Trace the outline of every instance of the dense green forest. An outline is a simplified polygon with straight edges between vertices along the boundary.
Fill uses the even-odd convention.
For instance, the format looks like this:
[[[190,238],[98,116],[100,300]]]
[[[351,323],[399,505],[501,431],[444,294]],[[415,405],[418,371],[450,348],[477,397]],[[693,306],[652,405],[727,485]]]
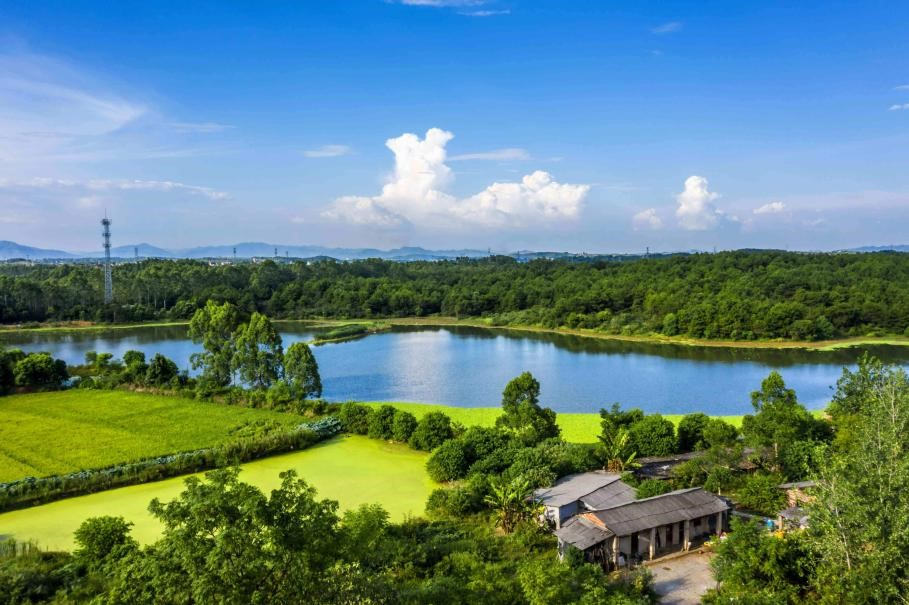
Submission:
[[[492,325],[527,325],[592,329],[613,334],[660,334],[744,340],[774,338],[806,340],[874,334],[903,334],[909,330],[909,255],[896,253],[854,254],[812,254],[771,251],[742,251],[714,254],[681,255],[628,262],[580,262],[537,260],[522,264],[509,257],[451,261],[402,263],[382,260],[226,264],[213,266],[206,262],[153,260],[117,265],[114,271],[114,305],[102,305],[102,267],[89,265],[0,265],[0,323],[40,322],[50,320],[126,321],[188,318],[208,300],[233,302],[246,312],[260,311],[276,318],[358,318],[444,315],[487,318]]]

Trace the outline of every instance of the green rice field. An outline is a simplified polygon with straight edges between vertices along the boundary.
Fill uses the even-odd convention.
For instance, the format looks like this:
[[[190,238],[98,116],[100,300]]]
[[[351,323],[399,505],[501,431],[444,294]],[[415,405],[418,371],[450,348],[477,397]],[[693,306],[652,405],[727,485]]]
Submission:
[[[270,419],[290,426],[304,420],[299,416],[269,411],[199,402],[182,398],[118,391],[69,390],[52,392],[0,397],[0,482],[31,476],[44,476],[106,466],[137,459],[212,446],[224,440],[230,429],[247,421]]]
[[[491,407],[467,408],[430,404],[402,402],[368,402],[372,405],[388,404],[414,414],[418,419],[427,413],[434,411],[441,411],[450,417],[453,421],[458,422],[466,426],[493,426],[497,417],[501,414],[501,409]],[[563,438],[568,441],[578,443],[595,443],[601,431],[600,422],[600,417],[598,413],[557,413],[557,422],[561,429]],[[741,426],[743,415],[734,416],[717,416],[737,427]],[[684,415],[663,415],[677,425]]]
[[[302,451],[258,460],[242,465],[241,480],[255,485],[266,492],[279,486],[279,472],[294,468],[303,479],[318,489],[318,497],[338,500],[341,510],[353,508],[365,503],[380,503],[397,522],[409,515],[414,516],[422,514],[427,497],[435,485],[424,472],[427,454],[414,451],[403,445],[391,444],[358,436],[341,436]],[[184,476],[161,481],[125,487],[54,502],[26,509],[0,514],[0,541],[10,537],[20,540],[35,540],[40,547],[50,549],[70,549],[73,545],[72,534],[85,518],[102,515],[119,515],[134,523],[133,536],[143,543],[154,541],[160,534],[161,526],[147,511],[148,503],[156,497],[166,501],[182,492]]]

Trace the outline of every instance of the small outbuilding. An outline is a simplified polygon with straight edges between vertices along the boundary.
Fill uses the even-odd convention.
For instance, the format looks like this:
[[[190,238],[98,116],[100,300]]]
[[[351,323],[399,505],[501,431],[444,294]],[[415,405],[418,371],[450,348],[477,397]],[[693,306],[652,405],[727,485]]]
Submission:
[[[596,471],[565,476],[550,487],[534,490],[533,499],[544,506],[544,519],[557,529],[568,519],[582,512],[600,510],[634,501],[636,496],[635,489],[621,481],[619,475],[602,471]]]

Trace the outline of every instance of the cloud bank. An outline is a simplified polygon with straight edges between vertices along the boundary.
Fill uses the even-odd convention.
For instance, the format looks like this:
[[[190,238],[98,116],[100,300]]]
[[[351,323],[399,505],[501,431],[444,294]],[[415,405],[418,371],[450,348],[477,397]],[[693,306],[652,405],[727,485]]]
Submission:
[[[446,145],[453,137],[453,133],[437,128],[430,128],[422,138],[415,134],[406,133],[386,141],[386,146],[395,156],[394,171],[378,196],[347,196],[339,198],[320,214],[325,218],[360,225],[387,227],[414,225],[444,228],[475,227],[517,228],[575,219],[579,216],[590,185],[558,183],[547,171],[535,171],[525,176],[518,182],[495,182],[480,192],[465,198],[459,198],[445,191],[453,181],[453,174],[447,163]],[[485,154],[468,154],[460,159],[494,159]]]

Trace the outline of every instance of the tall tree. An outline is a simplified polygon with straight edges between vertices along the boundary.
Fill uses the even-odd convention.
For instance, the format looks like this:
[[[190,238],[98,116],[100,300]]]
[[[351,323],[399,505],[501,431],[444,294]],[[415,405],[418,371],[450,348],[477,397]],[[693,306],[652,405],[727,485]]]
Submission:
[[[810,441],[824,437],[825,425],[814,419],[811,415],[797,400],[795,391],[786,387],[782,377],[778,372],[772,371],[762,382],[760,390],[752,392],[751,398],[756,414],[743,417],[742,432],[748,445],[768,449],[772,471],[786,471],[782,464],[784,449],[800,442]]]
[[[203,346],[204,352],[191,355],[191,362],[194,369],[202,368],[202,380],[216,386],[228,386],[232,380],[232,363],[235,353],[234,334],[239,324],[239,312],[233,304],[227,302],[220,304],[208,299],[205,306],[194,313],[189,325],[189,335],[193,342]]]
[[[289,471],[281,473],[282,484],[267,497],[255,487],[238,481],[236,468],[208,472],[205,482],[195,477],[186,480],[186,490],[170,503],[152,502],[150,510],[164,525],[163,537],[153,546],[141,551],[119,566],[107,595],[107,602],[118,603],[202,602],[221,603],[319,603],[370,602],[357,587],[357,570],[343,564],[343,537],[338,528],[337,502],[316,499],[315,490]]]
[[[539,404],[540,385],[530,372],[524,372],[506,385],[502,398],[503,413],[496,421],[496,426],[502,427],[514,432],[522,442],[528,445],[534,444],[544,439],[559,436],[560,430],[556,422],[556,413],[548,408],[541,408]]]
[[[322,397],[322,385],[317,362],[310,348],[306,343],[298,342],[289,346],[284,354],[284,378],[295,394],[301,398]]]
[[[907,603],[909,591],[909,506],[909,380],[904,370],[893,367],[885,368],[875,363],[878,376],[872,381],[860,372],[843,378],[839,386],[839,395],[853,394],[861,403],[861,414],[854,414],[851,440],[836,443],[845,447],[825,457],[820,471],[815,501],[808,505],[812,543],[822,557],[815,576],[816,587],[832,603]]]
[[[265,315],[258,313],[253,313],[249,321],[238,329],[234,338],[235,348],[232,367],[237,370],[242,380],[255,388],[267,388],[282,376],[283,370],[282,364],[283,354],[282,340],[272,323]]]

